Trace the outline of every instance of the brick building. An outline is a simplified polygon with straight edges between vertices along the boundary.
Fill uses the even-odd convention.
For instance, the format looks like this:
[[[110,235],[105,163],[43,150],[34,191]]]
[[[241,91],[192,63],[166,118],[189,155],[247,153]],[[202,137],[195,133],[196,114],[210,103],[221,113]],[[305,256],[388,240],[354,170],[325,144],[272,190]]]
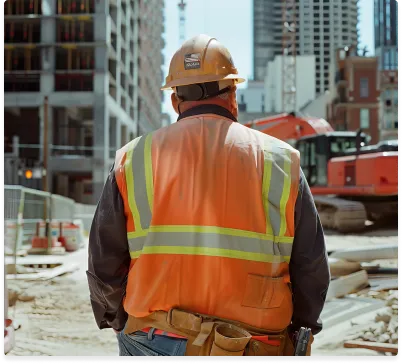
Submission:
[[[380,138],[382,140],[387,140],[398,139],[398,70],[383,70],[379,72],[380,82],[380,92],[381,92],[379,104]]]
[[[379,104],[378,99],[380,95],[378,71],[378,61],[377,57],[368,57],[358,56],[354,48],[346,48],[337,50],[333,63],[331,65],[331,80],[330,89],[333,96],[332,102],[327,105],[327,119],[335,130],[345,130],[354,131],[360,129],[371,137],[370,144],[375,144],[380,140],[379,129]]]

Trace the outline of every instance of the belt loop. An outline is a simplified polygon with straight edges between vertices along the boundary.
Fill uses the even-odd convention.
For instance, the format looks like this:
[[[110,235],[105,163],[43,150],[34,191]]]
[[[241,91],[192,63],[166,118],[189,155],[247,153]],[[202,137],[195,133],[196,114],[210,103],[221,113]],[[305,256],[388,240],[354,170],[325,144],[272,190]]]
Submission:
[[[147,338],[150,341],[152,341],[154,337],[154,333],[156,329],[157,328],[153,328],[153,327],[149,330]]]

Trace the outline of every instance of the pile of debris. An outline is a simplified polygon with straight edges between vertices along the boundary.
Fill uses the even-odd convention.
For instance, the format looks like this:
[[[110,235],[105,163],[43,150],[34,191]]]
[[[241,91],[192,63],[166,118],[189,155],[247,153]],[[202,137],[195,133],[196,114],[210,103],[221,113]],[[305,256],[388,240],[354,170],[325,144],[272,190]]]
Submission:
[[[377,299],[381,299],[386,301],[386,305],[387,307],[378,312],[374,320],[375,321],[372,325],[362,332],[353,335],[346,338],[346,340],[356,340],[360,339],[366,341],[383,343],[396,344],[398,343],[398,291],[389,290],[381,292],[372,291],[356,296],[365,297],[374,297]]]
[[[398,335],[398,293],[397,270],[397,245],[393,244],[389,246],[348,249],[331,253],[329,260],[332,279],[327,296],[327,300],[344,297],[351,297],[367,298],[385,301],[385,306],[375,317],[372,324],[362,331],[345,338],[344,348],[362,348],[374,350],[392,355],[397,353]]]

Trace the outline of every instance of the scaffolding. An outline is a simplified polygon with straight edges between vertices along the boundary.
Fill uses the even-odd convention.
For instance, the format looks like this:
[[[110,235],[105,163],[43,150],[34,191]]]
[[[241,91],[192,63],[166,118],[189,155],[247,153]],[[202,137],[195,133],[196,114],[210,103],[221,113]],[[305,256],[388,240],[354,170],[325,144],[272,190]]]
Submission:
[[[87,14],[90,13],[94,13],[95,5],[95,0],[82,0],[78,1],[72,0],[58,0],[57,3],[57,14],[72,14],[83,13]]]
[[[5,10],[5,16],[10,15],[28,15],[26,14],[35,15],[41,15],[41,0],[8,0],[4,2]]]
[[[38,43],[40,40],[40,22],[36,19],[15,19],[17,20],[5,19],[5,30],[4,39],[5,43]]]
[[[93,20],[92,16],[85,15],[75,16],[69,15],[67,16],[62,16],[58,19],[56,24],[57,30],[57,42],[94,42],[93,25]]]
[[[80,48],[75,45],[71,44],[67,44],[56,48],[56,70],[66,70],[69,72],[72,70],[94,70],[94,48]]]

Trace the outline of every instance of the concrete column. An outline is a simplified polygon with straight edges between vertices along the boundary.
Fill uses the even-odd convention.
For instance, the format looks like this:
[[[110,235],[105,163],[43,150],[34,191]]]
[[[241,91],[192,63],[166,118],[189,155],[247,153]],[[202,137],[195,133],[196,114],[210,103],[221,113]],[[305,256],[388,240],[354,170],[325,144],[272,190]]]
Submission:
[[[93,111],[94,122],[93,139],[93,145],[94,149],[93,156],[93,168],[92,172],[93,184],[93,203],[97,203],[101,194],[103,187],[108,175],[109,169],[109,115],[109,111],[107,107],[106,94],[95,94],[95,101]]]
[[[115,124],[116,136],[115,142],[116,148],[117,150],[121,148],[123,146],[122,142],[121,127],[121,120],[118,118],[116,118],[116,126]]]
[[[69,119],[68,114],[66,109],[62,109],[64,110],[61,110],[60,115],[61,116],[59,120],[60,132],[59,130],[60,140],[60,144],[63,145],[68,145],[69,129],[68,130],[69,123]]]
[[[42,5],[42,15],[47,16],[56,14],[57,4],[57,0],[43,0],[41,1]],[[44,20],[43,18],[42,21]],[[43,35],[42,36],[43,38]]]
[[[121,125],[121,143],[123,147],[125,145],[129,142],[127,136],[127,129],[126,125]]]
[[[54,91],[54,80],[55,58],[55,48],[49,44],[56,43],[56,19],[53,15],[57,14],[56,13],[57,0],[42,0],[42,10],[43,16],[41,20],[41,42],[49,45],[43,46],[41,51],[42,63],[42,70],[45,71],[41,74],[40,81],[40,90],[43,95],[48,95]]]
[[[122,16],[121,4],[121,0],[117,0],[117,20],[116,24],[117,30],[117,42],[116,40],[117,48],[117,56],[116,77],[116,99],[119,106],[121,102],[121,52],[122,38],[120,32],[121,32]]]
[[[111,25],[108,20],[109,10],[109,0],[96,0],[95,3],[94,29],[94,38],[95,42],[101,42],[107,41],[107,43],[110,43],[110,33]]]
[[[115,151],[117,148],[116,140],[117,128],[117,121],[115,117],[111,117],[113,118],[110,118],[109,131],[109,140],[110,154],[110,158],[114,158]]]
[[[133,33],[134,45],[133,59],[134,65],[134,85],[133,100],[134,116],[133,121],[134,119],[134,127],[136,131],[138,129],[139,119],[140,119],[139,114],[139,67],[138,63],[139,57],[139,27],[138,23],[139,13],[139,1],[135,1],[134,6],[134,16],[135,20],[134,25],[134,35]]]

